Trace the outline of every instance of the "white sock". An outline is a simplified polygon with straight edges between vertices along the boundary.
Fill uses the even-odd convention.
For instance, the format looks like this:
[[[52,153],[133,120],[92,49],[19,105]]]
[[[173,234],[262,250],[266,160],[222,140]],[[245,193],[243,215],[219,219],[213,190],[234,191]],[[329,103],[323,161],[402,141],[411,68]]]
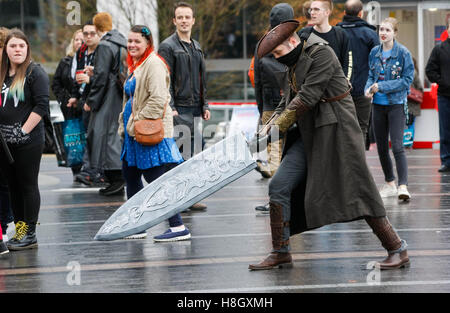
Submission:
[[[185,230],[186,229],[184,225],[180,225],[182,226],[172,227],[170,227],[170,230],[173,232],[180,232]]]

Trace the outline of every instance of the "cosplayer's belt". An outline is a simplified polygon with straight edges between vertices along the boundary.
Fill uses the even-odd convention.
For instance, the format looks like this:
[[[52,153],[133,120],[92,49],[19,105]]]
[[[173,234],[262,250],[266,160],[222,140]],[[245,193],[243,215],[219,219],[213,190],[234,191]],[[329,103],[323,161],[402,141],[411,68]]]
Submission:
[[[343,94],[335,97],[329,98],[323,98],[319,101],[324,102],[334,102],[339,101],[347,97],[350,93],[352,89],[351,85],[348,90]]]

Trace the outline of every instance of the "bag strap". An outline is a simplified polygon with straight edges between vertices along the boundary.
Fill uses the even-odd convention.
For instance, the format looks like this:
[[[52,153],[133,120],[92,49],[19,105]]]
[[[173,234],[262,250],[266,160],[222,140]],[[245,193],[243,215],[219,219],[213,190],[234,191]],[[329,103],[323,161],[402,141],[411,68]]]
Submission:
[[[131,102],[132,116],[134,120],[133,102],[133,94],[131,97]],[[167,107],[168,102],[166,102],[166,105],[165,103],[163,114],[162,119],[164,119]]]

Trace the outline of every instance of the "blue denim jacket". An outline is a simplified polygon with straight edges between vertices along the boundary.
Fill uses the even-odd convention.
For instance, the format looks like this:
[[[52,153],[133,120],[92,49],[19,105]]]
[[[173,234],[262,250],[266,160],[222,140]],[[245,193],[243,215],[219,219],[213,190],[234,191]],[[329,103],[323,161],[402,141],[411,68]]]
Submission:
[[[393,104],[404,104],[407,100],[407,96],[410,92],[410,85],[412,84],[414,77],[414,66],[411,54],[408,49],[396,41],[394,41],[394,45],[392,49],[391,57],[386,60],[385,79],[386,80],[378,82],[380,72],[382,71],[382,45],[380,44],[372,49],[369,55],[369,76],[364,89],[366,90],[375,83],[378,83],[378,87],[379,91],[387,95],[390,103]]]

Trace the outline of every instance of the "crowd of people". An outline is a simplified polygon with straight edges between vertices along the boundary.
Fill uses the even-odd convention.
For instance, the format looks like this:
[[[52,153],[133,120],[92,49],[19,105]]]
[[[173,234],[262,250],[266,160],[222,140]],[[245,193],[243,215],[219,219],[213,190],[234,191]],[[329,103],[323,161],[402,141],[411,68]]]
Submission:
[[[363,3],[359,0],[348,0],[345,4],[345,17],[334,27],[328,22],[334,6],[332,0],[307,1],[302,7],[309,24],[300,30],[292,7],[286,3],[277,4],[271,10],[269,20],[270,29],[258,43],[255,50],[254,71],[256,99],[263,127],[260,133],[280,132],[282,139],[268,145],[268,163],[257,161],[257,170],[266,178],[271,178],[268,191],[270,203],[255,208],[270,214],[273,250],[262,262],[248,266],[252,271],[292,265],[289,240],[292,235],[333,223],[364,219],[387,251],[388,257],[377,264],[383,269],[396,269],[409,265],[406,240],[400,238],[387,217],[382,198],[395,196],[404,201],[409,201],[407,160],[403,140],[404,127],[421,111],[408,98],[410,86],[423,91],[414,61],[408,49],[397,41],[398,23],[395,18],[385,18],[377,29],[363,20]],[[173,23],[176,29],[155,51],[152,33],[147,25],[133,25],[126,37],[114,28],[110,13],[100,12],[73,34],[65,56],[59,63],[51,85],[65,120],[82,119],[86,132],[87,143],[82,163],[71,166],[74,181],[90,186],[100,187],[99,194],[105,197],[125,193],[128,199],[144,188],[142,178],[150,183],[203,149],[203,141],[199,143],[193,138],[202,138],[200,123],[211,118],[207,99],[205,58],[200,43],[191,37],[196,15],[191,4],[180,2],[174,6]],[[0,125],[2,153],[0,157],[0,252],[37,248],[36,225],[39,217],[40,203],[38,176],[44,144],[44,119],[49,113],[49,78],[40,65],[32,61],[29,40],[21,30],[1,28],[0,33],[1,64],[0,75],[1,86]],[[438,83],[442,172],[450,172],[450,73],[444,70],[450,63],[450,39],[435,47],[426,68],[426,73],[431,82]],[[386,183],[378,191],[365,159],[366,139],[372,129]],[[179,213],[169,218],[167,231],[152,238],[156,242],[188,240],[191,235]],[[161,125],[158,138],[150,138],[143,130],[150,125]],[[389,151],[389,140],[392,145],[398,179],[397,184]],[[7,239],[6,226],[13,221],[15,225],[14,237]],[[206,210],[205,204],[197,203],[190,210]],[[147,232],[128,236],[133,239],[146,238]],[[181,140],[186,132],[189,140]]]
[[[142,176],[149,183],[203,149],[203,145],[194,148],[194,134],[199,128],[200,119],[209,120],[210,114],[206,94],[206,68],[201,45],[190,36],[195,22],[193,6],[180,1],[174,8],[175,33],[161,43],[159,51],[154,50],[152,31],[145,25],[136,25],[131,28],[127,38],[114,28],[111,14],[104,12],[98,13],[79,30],[74,33],[65,55],[58,64],[51,86],[59,104],[65,120],[81,119],[85,127],[87,142],[82,164],[71,165],[74,181],[90,186],[100,187],[99,195],[110,196],[124,193],[126,186],[126,195],[128,199],[143,188]],[[39,167],[44,145],[44,127],[43,118],[49,115],[49,78],[40,65],[32,61],[29,41],[24,33],[17,29],[10,30],[2,28],[0,32],[2,55],[0,78],[2,85],[0,116],[0,129],[2,137],[2,146],[0,174],[0,218],[2,230],[0,237],[0,253],[37,248],[36,225],[39,217],[40,195],[38,184]],[[180,213],[169,218],[169,227],[167,231],[153,238],[155,242],[187,240],[191,237],[190,230],[184,226]],[[141,122],[161,120],[163,136],[156,142],[149,143],[137,136]],[[181,135],[174,132],[174,125],[181,125],[192,130],[185,146],[182,141],[179,149],[175,140]],[[7,238],[6,228],[13,220],[16,227],[13,238]],[[196,203],[188,209],[195,210],[205,210],[207,205]],[[129,238],[146,238],[146,232],[130,236]],[[186,52],[180,55],[179,48]]]

